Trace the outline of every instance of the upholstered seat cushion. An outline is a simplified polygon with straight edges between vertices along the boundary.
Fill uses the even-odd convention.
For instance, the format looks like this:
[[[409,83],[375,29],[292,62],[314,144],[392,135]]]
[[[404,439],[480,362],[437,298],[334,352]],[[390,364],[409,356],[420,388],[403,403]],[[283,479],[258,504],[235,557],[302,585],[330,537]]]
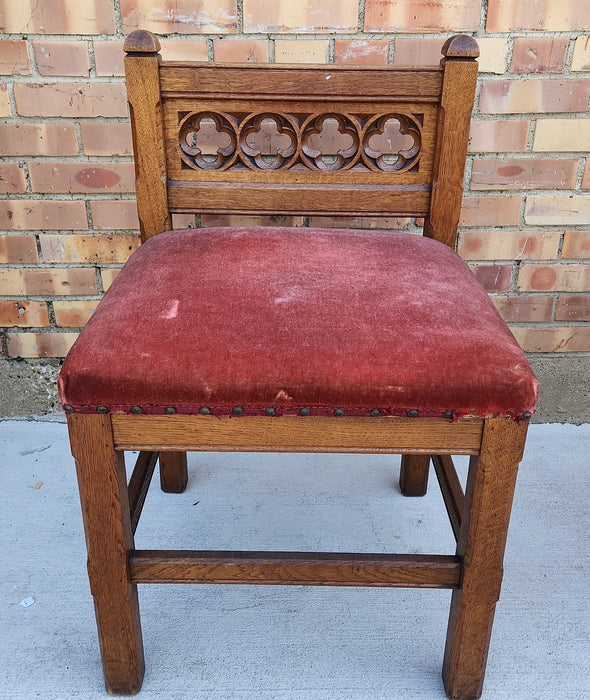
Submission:
[[[172,231],[151,238],[132,255],[66,358],[59,379],[60,398],[66,410],[79,412],[208,413],[215,414],[292,413],[368,415],[377,409],[384,415],[458,416],[521,415],[534,411],[538,384],[519,346],[465,263],[447,246],[419,236],[378,231],[257,227]]]

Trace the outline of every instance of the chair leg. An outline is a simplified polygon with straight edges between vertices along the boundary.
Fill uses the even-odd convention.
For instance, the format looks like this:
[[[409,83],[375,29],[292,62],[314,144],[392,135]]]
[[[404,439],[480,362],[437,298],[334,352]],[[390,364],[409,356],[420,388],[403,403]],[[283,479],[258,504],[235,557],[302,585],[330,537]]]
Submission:
[[[140,691],[144,670],[143,646],[136,584],[130,582],[128,566],[128,552],[134,548],[123,453],[114,451],[110,416],[70,414],[68,420],[71,447],[76,465],[88,554],[88,570],[91,592],[94,598],[95,610],[106,688],[109,693],[119,695],[131,695]]]
[[[186,452],[159,452],[159,462],[160,482],[162,491],[169,493],[183,493],[186,488],[188,480],[187,459]]]
[[[416,497],[425,495],[427,491],[428,478],[429,474],[430,456],[419,454],[406,454],[402,456],[399,483],[401,491],[404,496]]]
[[[504,417],[485,420],[480,456],[471,457],[465,500],[465,505],[456,553],[463,558],[463,574],[461,588],[453,592],[443,667],[443,679],[448,697],[457,700],[471,700],[481,696],[496,601],[499,597],[503,570],[502,565],[518,465],[522,457],[528,422],[517,423]]]

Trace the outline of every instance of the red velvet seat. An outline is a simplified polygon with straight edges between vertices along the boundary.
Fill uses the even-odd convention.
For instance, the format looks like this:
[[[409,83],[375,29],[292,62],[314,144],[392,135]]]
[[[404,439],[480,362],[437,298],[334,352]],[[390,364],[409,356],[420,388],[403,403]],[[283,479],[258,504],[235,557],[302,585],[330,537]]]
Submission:
[[[95,412],[100,405],[113,412],[232,414],[289,413],[333,414],[368,415],[377,408],[382,415],[459,416],[521,415],[534,410],[538,386],[523,353],[465,263],[445,245],[426,238],[380,231],[267,228],[262,227],[172,231],[150,239],[131,257],[65,361],[59,384],[62,402],[78,412]]]

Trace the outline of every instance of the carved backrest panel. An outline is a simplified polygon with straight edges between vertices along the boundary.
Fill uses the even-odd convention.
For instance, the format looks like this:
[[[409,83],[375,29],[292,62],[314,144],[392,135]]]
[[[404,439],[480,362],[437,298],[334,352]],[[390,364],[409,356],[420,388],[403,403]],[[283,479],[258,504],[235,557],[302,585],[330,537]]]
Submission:
[[[275,212],[310,214],[315,212],[362,215],[387,211],[424,216],[428,208],[438,110],[434,104],[374,104],[367,106],[314,102],[312,112],[305,104],[279,103],[244,103],[196,100],[196,104],[184,98],[164,101],[167,173],[169,180],[169,201],[172,211],[236,211],[256,213]],[[230,193],[228,184],[237,188]]]
[[[443,62],[435,67],[385,67],[246,65],[214,65],[206,63],[162,62],[158,54],[159,43],[155,35],[139,30],[125,39],[127,82],[132,121],[136,165],[138,210],[144,239],[170,227],[172,212],[362,216],[426,216],[428,235],[453,243],[459,215],[469,120],[475,90],[477,45],[469,36],[452,37],[442,46]]]
[[[183,65],[162,63],[160,69],[161,95],[170,209],[174,211],[263,213],[338,214],[402,213],[423,216],[428,210],[442,82],[441,68],[406,71],[393,68],[369,70],[328,67],[235,66]]]

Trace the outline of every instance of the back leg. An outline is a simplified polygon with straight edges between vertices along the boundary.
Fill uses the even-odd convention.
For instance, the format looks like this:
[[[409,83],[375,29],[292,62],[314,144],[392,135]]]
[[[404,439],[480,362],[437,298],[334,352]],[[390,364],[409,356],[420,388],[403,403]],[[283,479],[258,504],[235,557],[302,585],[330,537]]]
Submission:
[[[162,491],[169,493],[181,493],[185,491],[187,485],[188,479],[187,461],[186,452],[159,452],[159,462],[160,482]]]
[[[406,454],[402,456],[399,484],[401,491],[404,496],[416,497],[425,495],[427,491],[428,480],[430,461],[430,456],[421,454]]]

